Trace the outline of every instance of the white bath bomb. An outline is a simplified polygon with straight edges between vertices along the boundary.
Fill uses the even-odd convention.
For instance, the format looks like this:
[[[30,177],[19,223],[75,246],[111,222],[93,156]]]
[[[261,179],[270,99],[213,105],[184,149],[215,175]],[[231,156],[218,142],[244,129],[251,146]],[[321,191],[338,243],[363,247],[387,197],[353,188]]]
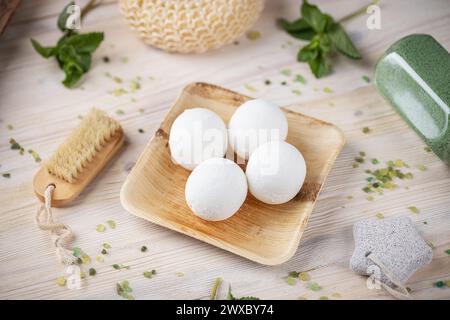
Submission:
[[[256,99],[247,101],[238,108],[232,116],[228,125],[228,135],[230,145],[235,153],[241,158],[248,159],[252,152],[259,146],[269,141],[280,140],[285,140],[288,132],[288,124],[284,113],[278,106],[268,101],[260,99]]]
[[[287,142],[281,141],[272,141],[258,147],[251,155],[246,168],[246,174],[250,192],[256,198],[261,201],[270,204],[281,204],[287,202],[296,196],[303,184],[306,174],[306,165],[303,157],[299,150]]]
[[[200,163],[205,160],[216,157],[223,157],[227,149],[227,129],[222,119],[214,112],[204,108],[195,108],[191,109],[187,109],[176,118],[171,127],[169,138],[169,143],[172,159],[175,163],[180,165],[189,170],[193,170]]]
[[[188,179],[185,188],[185,195],[186,201],[191,210],[198,216],[206,220],[217,221],[227,219],[237,212],[242,205],[246,197],[248,188],[246,177],[242,169],[236,163],[224,158],[213,158],[203,162],[193,170]]]

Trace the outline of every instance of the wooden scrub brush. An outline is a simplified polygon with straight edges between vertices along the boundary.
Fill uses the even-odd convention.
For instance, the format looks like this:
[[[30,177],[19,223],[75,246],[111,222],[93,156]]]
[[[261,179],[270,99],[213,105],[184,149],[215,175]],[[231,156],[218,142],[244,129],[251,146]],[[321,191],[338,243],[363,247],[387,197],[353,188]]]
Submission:
[[[121,147],[124,141],[124,134],[119,122],[111,118],[103,111],[93,108],[87,117],[83,118],[79,125],[40,169],[36,174],[33,181],[35,194],[43,203],[36,214],[36,222],[40,229],[50,231],[59,260],[65,264],[71,264],[76,260],[71,251],[64,247],[72,238],[72,233],[69,227],[53,220],[51,207],[65,207],[79,195]]]

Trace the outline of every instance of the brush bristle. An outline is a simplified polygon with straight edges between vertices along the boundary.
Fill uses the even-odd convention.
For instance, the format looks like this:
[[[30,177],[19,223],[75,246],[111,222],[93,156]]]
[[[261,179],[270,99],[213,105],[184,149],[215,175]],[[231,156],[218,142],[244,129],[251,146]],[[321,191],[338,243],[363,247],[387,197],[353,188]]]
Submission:
[[[46,163],[46,167],[49,173],[70,183],[75,182],[77,178],[82,171],[102,148],[121,127],[117,121],[111,118],[103,111],[93,108],[90,112],[88,116],[82,119],[79,125],[50,158]]]

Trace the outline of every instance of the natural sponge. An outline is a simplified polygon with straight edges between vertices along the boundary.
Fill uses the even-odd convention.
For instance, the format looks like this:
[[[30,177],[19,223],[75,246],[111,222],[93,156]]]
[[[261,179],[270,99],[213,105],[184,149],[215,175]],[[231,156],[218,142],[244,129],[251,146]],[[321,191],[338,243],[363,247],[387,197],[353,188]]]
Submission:
[[[196,53],[216,48],[231,42],[250,28],[260,15],[264,5],[264,0],[140,0],[120,0],[120,9],[128,25],[137,32],[139,36],[144,42],[169,52]]]

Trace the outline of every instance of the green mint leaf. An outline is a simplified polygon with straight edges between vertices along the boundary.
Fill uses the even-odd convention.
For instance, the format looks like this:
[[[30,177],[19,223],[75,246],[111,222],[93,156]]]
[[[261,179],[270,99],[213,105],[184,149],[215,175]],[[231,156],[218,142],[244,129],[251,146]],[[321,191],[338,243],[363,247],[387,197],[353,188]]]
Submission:
[[[70,3],[66,5],[59,15],[57,22],[57,26],[60,30],[64,32],[68,29],[66,29],[66,24],[67,20],[70,15],[67,11],[68,11],[69,6],[76,4],[74,3],[76,2],[72,1]]]
[[[47,58],[48,58],[55,55],[57,51],[57,48],[55,47],[44,47],[39,44],[36,40],[32,39],[31,40],[32,45],[36,52],[38,52],[42,57]]]
[[[84,73],[82,69],[79,65],[72,61],[68,61],[64,66],[63,70],[65,74],[65,78],[62,82],[66,87],[71,88],[75,86],[76,84],[81,78],[83,74]]]
[[[323,54],[321,53],[315,58],[317,59],[309,60],[308,63],[309,65],[311,70],[315,76],[316,78],[320,78],[328,74],[331,70],[331,66],[328,61],[327,57]]]
[[[93,33],[81,34],[76,34],[66,38],[59,44],[69,45],[75,48],[77,52],[82,53],[93,53],[98,47],[104,38],[104,32],[91,32]]]
[[[319,53],[320,52],[316,49],[310,48],[309,46],[305,46],[298,52],[297,59],[300,62],[308,62],[308,61],[316,59]]]
[[[288,32],[295,32],[312,29],[311,27],[304,19],[300,18],[292,22],[290,22],[282,18],[281,18],[277,20],[278,25],[283,29]]]
[[[277,20],[278,24],[278,25],[290,35],[295,38],[303,40],[310,40],[314,37],[315,33],[315,31],[307,24],[305,20],[301,18],[296,20],[292,22],[290,22],[284,19],[281,18]]]
[[[333,19],[327,15],[322,13],[317,6],[309,4],[307,0],[304,0],[301,9],[301,13],[302,17],[305,21],[316,33],[320,33],[324,32],[328,23]]]
[[[252,296],[246,296],[248,297],[242,297],[238,299],[240,300],[260,300],[259,298]]]
[[[329,37],[338,51],[352,59],[360,59],[361,55],[347,34],[342,26],[338,23],[332,23],[328,29],[328,33]]]

